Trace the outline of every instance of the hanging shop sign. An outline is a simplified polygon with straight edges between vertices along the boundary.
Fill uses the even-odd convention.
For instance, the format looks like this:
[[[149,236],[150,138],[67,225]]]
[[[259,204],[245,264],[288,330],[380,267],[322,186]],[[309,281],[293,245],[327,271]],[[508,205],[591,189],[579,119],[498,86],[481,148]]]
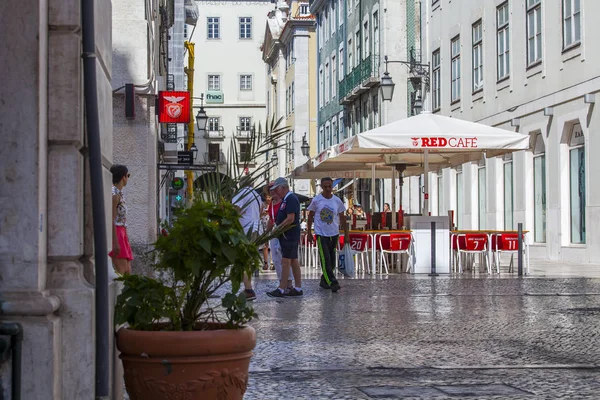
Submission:
[[[189,123],[190,119],[190,94],[186,91],[159,91],[159,102],[158,106],[159,110],[159,123]]]

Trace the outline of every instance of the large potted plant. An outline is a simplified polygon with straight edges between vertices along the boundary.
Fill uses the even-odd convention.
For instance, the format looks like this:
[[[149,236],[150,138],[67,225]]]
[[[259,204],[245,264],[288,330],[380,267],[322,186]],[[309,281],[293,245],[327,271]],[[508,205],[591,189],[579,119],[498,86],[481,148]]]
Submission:
[[[238,295],[244,274],[253,274],[262,264],[256,247],[281,232],[269,232],[258,235],[245,233],[239,221],[240,211],[230,200],[242,186],[264,184],[265,173],[272,165],[266,156],[288,132],[288,128],[279,128],[280,121],[272,121],[264,133],[259,129],[251,140],[251,154],[242,161],[238,156],[234,139],[227,169],[228,179],[220,179],[217,174],[206,177],[202,191],[196,192],[194,201],[189,207],[178,209],[175,220],[168,228],[168,235],[159,237],[154,246],[154,277],[131,274],[118,279],[123,282],[123,290],[116,300],[115,323],[119,327],[117,334],[117,344],[123,364],[126,388],[131,400],[186,399],[242,399],[247,387],[249,363],[256,340],[255,330],[246,324],[256,315],[243,294]],[[249,172],[249,160],[264,160],[253,172]]]

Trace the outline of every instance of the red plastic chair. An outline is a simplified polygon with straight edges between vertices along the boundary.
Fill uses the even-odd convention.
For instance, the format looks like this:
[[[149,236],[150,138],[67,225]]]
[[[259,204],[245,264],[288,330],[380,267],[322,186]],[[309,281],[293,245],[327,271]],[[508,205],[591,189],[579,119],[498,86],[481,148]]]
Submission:
[[[412,269],[412,262],[413,244],[414,240],[411,233],[395,233],[393,234],[383,234],[378,236],[377,249],[380,253],[380,273],[383,273],[383,268],[389,273],[386,254],[407,254],[408,258],[407,273]]]
[[[367,234],[362,234],[350,233],[350,241],[351,249],[356,253],[356,257],[359,262],[356,270],[359,272],[365,272],[369,271],[368,260],[369,259],[368,254],[370,242],[370,236]],[[342,249],[345,243],[345,239],[344,235],[339,235],[339,244],[338,251]]]
[[[489,257],[489,238],[487,234],[483,233],[469,233],[465,234],[460,234],[456,235],[456,245],[458,256],[459,273],[463,271],[463,258],[461,254],[473,256],[477,254],[486,259],[486,268],[489,274],[491,273],[491,269]],[[453,244],[454,246],[454,239]]]
[[[518,233],[494,233],[491,238],[491,247],[494,266],[495,264],[498,273],[500,273],[500,257],[501,253],[511,253],[511,259],[509,267],[509,272],[512,272],[514,267],[514,254],[518,254]],[[528,246],[525,240],[523,240],[524,249],[523,250],[526,256],[525,263],[526,274],[529,274],[529,267]]]

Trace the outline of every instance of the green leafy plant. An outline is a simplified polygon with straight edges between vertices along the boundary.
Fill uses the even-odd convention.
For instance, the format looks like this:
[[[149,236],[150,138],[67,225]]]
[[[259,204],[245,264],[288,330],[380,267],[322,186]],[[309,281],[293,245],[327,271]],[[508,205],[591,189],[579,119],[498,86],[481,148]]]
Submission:
[[[156,278],[134,275],[126,275],[118,279],[124,283],[123,292],[118,296],[115,311],[115,324],[128,324],[131,329],[188,331],[208,328],[208,322],[218,322],[231,329],[239,328],[257,316],[243,294],[237,295],[245,274],[250,275],[260,267],[261,261],[257,246],[284,232],[280,230],[261,233],[245,233],[240,223],[240,209],[231,202],[233,198],[243,187],[259,187],[265,184],[265,173],[273,166],[266,155],[278,148],[280,141],[290,130],[286,127],[280,127],[281,121],[272,120],[263,132],[261,126],[249,142],[250,154],[240,159],[234,138],[225,180],[218,174],[206,174],[200,187],[195,193],[195,199],[189,207],[177,209],[173,225],[164,227],[168,230],[168,235],[159,237],[154,246],[152,267],[156,273]],[[226,293],[219,303],[215,301],[222,293],[225,286],[230,284],[230,293]],[[250,159],[258,167],[250,171]]]

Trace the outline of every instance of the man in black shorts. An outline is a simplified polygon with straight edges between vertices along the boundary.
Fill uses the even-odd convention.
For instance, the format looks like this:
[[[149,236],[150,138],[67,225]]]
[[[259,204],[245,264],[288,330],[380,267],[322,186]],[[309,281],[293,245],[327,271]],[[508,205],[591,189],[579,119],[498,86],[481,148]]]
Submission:
[[[282,201],[276,217],[276,225],[281,227],[292,226],[279,237],[282,255],[282,273],[279,287],[272,291],[266,293],[271,297],[282,297],[286,296],[295,297],[302,296],[303,292],[301,286],[301,272],[298,257],[298,251],[300,236],[300,203],[296,195],[290,191],[288,181],[284,178],[280,177],[275,180],[272,189]],[[294,276],[294,287],[286,291],[289,277],[290,265]]]

